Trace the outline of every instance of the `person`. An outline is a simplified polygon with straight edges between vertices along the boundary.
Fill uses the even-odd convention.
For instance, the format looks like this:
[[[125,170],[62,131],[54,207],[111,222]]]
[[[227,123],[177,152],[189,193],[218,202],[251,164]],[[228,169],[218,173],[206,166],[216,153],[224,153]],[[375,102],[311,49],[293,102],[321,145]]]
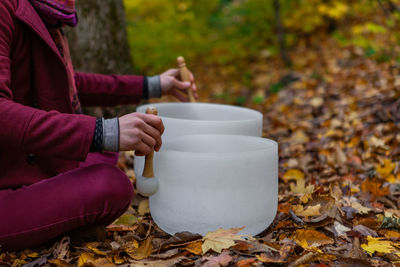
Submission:
[[[81,106],[101,105],[134,104],[145,98],[159,97],[163,94],[171,94],[186,102],[187,97],[180,92],[191,86],[196,90],[192,74],[192,82],[180,82],[178,69],[171,69],[157,76],[148,77],[131,75],[106,75],[77,72],[73,70],[66,37],[63,32],[63,27],[77,25],[75,0],[1,0],[0,5],[0,211],[0,251],[18,250],[39,245],[63,234],[84,229],[103,228],[124,213],[129,206],[133,195],[133,187],[126,175],[115,166],[118,158],[118,151],[135,150],[137,154],[146,155],[154,148],[157,152],[162,145],[161,136],[165,128],[160,118],[153,115],[133,113],[117,118],[107,119],[84,115]]]

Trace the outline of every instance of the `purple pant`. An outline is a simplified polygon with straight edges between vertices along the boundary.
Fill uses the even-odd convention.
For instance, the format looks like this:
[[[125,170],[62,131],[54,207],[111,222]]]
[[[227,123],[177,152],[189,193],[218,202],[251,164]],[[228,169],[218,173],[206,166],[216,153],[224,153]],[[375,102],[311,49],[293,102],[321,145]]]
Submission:
[[[0,190],[0,240],[1,250],[18,250],[38,245],[65,233],[84,226],[97,225],[101,224],[108,225],[126,211],[130,204],[133,194],[133,187],[126,175],[115,166],[118,158],[118,153],[90,153],[86,161],[80,164],[79,168],[67,172],[59,175],[16,190]]]

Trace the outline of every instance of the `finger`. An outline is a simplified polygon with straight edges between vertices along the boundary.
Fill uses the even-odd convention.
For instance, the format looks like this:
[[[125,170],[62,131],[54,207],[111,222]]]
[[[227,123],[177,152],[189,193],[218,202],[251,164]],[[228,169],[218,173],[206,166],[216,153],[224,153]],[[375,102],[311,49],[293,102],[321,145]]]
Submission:
[[[152,127],[153,126],[147,125],[146,125],[144,130],[145,134],[146,134],[152,138],[155,142],[152,146],[156,150],[160,148],[162,144],[161,134],[157,129]]]
[[[167,75],[172,76],[177,78],[178,76],[179,78],[180,73],[179,69],[173,68],[175,69],[169,69],[166,73]]]
[[[158,130],[160,134],[164,134],[163,133],[165,129],[165,128],[162,121],[160,117],[155,115],[149,114],[143,114],[146,115],[142,117],[145,123],[149,124],[149,125]],[[144,129],[146,129],[145,127]]]
[[[173,94],[176,98],[182,102],[189,102],[189,100],[187,96],[183,94],[182,93],[181,91],[174,89]]]
[[[189,82],[182,82],[174,78],[172,81],[172,83],[174,87],[179,89],[184,90],[190,87],[191,83]]]
[[[154,148],[156,145],[157,144],[156,139],[155,139],[151,136],[147,134],[142,132],[142,134],[140,136],[141,141],[146,144],[146,145],[152,149],[154,149]]]
[[[142,156],[150,154],[152,150],[152,148],[148,146],[144,143],[143,142],[139,144],[135,151],[135,154],[144,155]]]

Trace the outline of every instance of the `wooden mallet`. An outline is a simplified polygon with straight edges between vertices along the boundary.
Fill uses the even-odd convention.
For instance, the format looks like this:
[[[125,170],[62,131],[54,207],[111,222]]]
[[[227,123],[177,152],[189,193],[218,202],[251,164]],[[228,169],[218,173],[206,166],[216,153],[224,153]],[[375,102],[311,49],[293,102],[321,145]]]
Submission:
[[[154,156],[154,150],[152,150],[149,154],[145,156],[145,164],[142,176],[137,177],[136,181],[136,185],[139,193],[144,196],[150,196],[156,193],[158,189],[158,181],[154,176],[153,160]],[[158,115],[157,107],[151,106],[146,109],[146,114],[149,114]]]
[[[177,59],[178,66],[180,71],[180,75],[183,82],[191,82],[190,72],[189,71],[186,65],[185,60],[182,56],[179,56]],[[188,95],[190,103],[191,102],[196,102],[196,100],[193,95],[193,91],[192,84],[187,90]]]

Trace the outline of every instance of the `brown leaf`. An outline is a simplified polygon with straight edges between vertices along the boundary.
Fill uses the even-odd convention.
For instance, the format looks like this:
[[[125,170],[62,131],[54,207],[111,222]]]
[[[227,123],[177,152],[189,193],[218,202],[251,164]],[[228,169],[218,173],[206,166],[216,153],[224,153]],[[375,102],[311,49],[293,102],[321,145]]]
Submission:
[[[185,246],[192,242],[197,240],[202,239],[202,236],[198,234],[194,234],[189,232],[180,232],[178,233],[166,240],[159,240],[162,241],[157,244],[153,244],[157,250],[163,250],[168,248],[171,247]]]

